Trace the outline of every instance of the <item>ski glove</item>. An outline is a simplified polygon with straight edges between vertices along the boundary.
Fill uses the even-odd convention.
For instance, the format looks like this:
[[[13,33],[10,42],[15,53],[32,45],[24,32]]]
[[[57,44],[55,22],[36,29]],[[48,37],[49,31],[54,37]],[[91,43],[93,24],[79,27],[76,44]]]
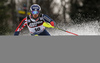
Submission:
[[[18,31],[17,30],[14,34],[14,36],[18,36],[20,32]]]

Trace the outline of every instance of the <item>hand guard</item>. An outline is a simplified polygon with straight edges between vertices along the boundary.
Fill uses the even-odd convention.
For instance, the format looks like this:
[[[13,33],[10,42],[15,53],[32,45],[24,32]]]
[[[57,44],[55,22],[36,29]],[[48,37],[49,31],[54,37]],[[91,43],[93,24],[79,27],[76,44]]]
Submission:
[[[48,28],[54,28],[54,26],[53,26],[49,23],[48,22],[44,22],[43,25],[44,26]]]

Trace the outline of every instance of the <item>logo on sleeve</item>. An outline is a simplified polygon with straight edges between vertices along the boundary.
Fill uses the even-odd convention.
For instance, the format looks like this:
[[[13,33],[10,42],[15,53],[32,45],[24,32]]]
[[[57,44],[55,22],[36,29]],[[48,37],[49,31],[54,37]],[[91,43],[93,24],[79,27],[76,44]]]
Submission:
[[[48,17],[44,16],[44,18],[45,20],[50,22],[51,21]]]

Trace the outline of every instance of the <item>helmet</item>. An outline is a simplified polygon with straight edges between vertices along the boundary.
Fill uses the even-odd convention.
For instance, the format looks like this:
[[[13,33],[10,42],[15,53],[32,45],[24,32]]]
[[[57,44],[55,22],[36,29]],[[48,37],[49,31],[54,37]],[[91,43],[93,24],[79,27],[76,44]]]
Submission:
[[[30,11],[41,11],[41,7],[37,4],[33,4],[32,6],[31,4]]]

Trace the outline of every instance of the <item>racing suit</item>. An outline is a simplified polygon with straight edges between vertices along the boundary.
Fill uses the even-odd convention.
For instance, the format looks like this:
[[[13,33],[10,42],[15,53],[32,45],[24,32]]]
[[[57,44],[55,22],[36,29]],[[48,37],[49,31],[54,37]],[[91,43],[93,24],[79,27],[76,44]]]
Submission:
[[[43,26],[43,23],[46,22],[50,23],[51,26],[55,26],[55,22],[49,17],[48,16],[43,14],[39,14],[39,18],[38,16],[35,20],[32,16],[33,15],[30,15],[24,18],[19,25],[15,31],[14,35],[17,36],[18,36],[21,30],[22,30],[26,25],[29,31],[32,36],[37,35],[35,34],[42,36],[42,35],[46,36],[50,36],[50,35],[45,28],[45,26]]]

